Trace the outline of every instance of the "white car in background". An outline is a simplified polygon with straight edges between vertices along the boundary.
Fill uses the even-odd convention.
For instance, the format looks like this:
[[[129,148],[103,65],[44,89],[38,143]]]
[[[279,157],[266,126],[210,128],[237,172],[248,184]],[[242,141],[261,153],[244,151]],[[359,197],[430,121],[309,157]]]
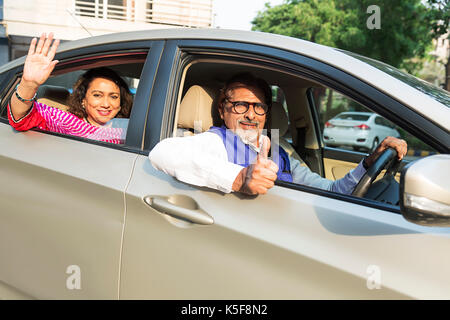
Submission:
[[[384,118],[374,113],[366,112],[343,112],[326,122],[323,134],[324,143],[328,146],[350,146],[356,150],[365,149],[363,150],[373,151],[382,140],[389,136],[400,137],[399,133],[395,128],[393,124]]]

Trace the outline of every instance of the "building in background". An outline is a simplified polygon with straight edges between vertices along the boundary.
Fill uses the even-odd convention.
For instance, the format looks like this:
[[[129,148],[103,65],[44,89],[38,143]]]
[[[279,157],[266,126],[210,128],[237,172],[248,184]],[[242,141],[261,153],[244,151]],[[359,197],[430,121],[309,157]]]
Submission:
[[[56,38],[63,40],[73,40],[96,35],[125,31],[179,27],[199,28],[212,26],[213,12],[213,0],[0,0],[0,65],[26,54],[31,38],[39,35],[44,32],[54,32]]]
[[[448,33],[443,35],[437,39],[433,40],[434,50],[430,54],[435,57],[436,62],[443,65],[443,70],[444,68],[443,75],[444,73],[443,80],[439,82],[441,82],[441,86],[448,91],[450,91],[450,34]]]
[[[417,74],[418,77],[435,85],[450,91],[450,82],[449,84],[450,76],[450,63],[449,65],[450,47],[449,34],[445,34],[437,39],[433,39],[433,50],[427,53],[430,57],[422,58],[423,64],[421,70]]]

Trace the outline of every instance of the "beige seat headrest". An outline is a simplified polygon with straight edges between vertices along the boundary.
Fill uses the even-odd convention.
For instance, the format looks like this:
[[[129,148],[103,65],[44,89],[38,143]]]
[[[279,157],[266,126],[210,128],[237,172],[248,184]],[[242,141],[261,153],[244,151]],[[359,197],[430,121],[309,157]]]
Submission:
[[[213,90],[208,88],[197,85],[190,87],[183,98],[180,106],[178,118],[178,128],[194,129],[194,124],[199,128],[195,127],[195,130],[199,130],[201,125],[201,132],[207,131],[213,124],[212,108],[215,96]]]
[[[295,159],[299,160],[302,166],[306,166],[306,165],[294,148],[284,137],[288,130],[289,129],[288,124],[288,117],[286,112],[282,104],[278,102],[273,102],[271,110],[271,129],[279,129],[279,143],[282,148],[287,152],[289,156]]]
[[[66,88],[57,86],[47,85],[42,85],[39,89],[37,94],[37,98],[38,102],[45,104],[49,106],[57,108],[62,110],[67,111],[68,107],[68,100],[70,96],[70,92]]]
[[[274,102],[272,103],[271,112],[271,128],[274,129],[279,129],[279,136],[282,137],[287,133],[288,129],[288,118],[285,109],[284,109],[282,104],[278,102]]]

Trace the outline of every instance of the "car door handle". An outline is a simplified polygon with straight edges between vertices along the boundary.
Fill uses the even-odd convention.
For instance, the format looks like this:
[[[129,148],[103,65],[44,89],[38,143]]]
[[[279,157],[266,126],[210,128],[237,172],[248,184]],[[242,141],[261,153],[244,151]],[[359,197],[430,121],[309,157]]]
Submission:
[[[192,223],[204,225],[210,225],[214,223],[214,219],[207,213],[199,207],[195,200],[189,197],[182,195],[173,195],[168,197],[158,196],[147,196],[143,199],[145,203],[151,207],[159,212],[172,216],[179,219],[185,220]]]

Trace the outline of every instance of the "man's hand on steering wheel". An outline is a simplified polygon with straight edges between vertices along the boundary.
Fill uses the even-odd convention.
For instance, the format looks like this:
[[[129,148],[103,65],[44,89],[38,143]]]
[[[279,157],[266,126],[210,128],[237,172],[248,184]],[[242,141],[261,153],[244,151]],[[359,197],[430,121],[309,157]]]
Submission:
[[[399,162],[406,155],[407,151],[407,144],[405,140],[399,139],[394,137],[388,136],[380,143],[373,153],[368,156],[365,160],[366,167],[370,167],[376,160],[386,149],[391,148],[395,149],[397,151],[397,155]]]
[[[352,195],[360,197],[365,197],[372,185],[372,184],[383,169],[387,170],[383,179],[389,180],[389,177],[393,177],[398,169],[399,163],[407,153],[407,143],[403,140],[392,137],[386,137],[381,143],[375,150],[375,151],[364,160],[367,171],[365,173],[353,190]],[[396,157],[398,161],[392,161]],[[390,199],[392,203],[397,202]]]

